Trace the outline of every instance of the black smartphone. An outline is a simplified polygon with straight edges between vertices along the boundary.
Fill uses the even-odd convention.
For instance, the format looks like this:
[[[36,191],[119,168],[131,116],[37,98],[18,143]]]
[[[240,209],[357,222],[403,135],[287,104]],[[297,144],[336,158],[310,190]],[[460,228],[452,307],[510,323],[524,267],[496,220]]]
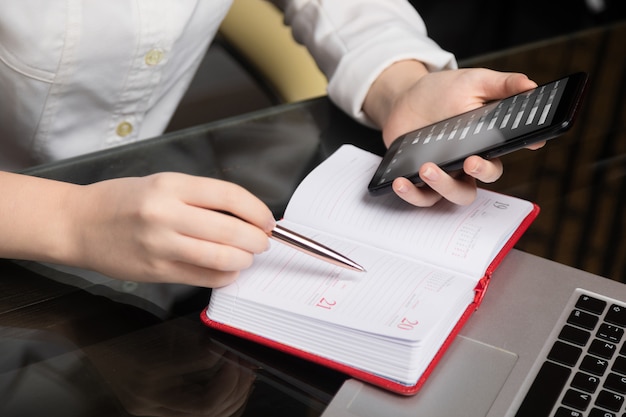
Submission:
[[[463,162],[468,156],[478,155],[486,159],[498,157],[537,142],[551,139],[562,134],[572,126],[583,96],[588,77],[586,73],[580,72],[539,86],[531,90],[500,100],[493,101],[479,108],[441,121],[405,134],[395,140],[385,154],[368,187],[371,194],[383,194],[390,191],[393,180],[398,177],[405,177],[418,185],[422,183],[417,171],[426,162],[433,162],[449,173],[462,168]]]

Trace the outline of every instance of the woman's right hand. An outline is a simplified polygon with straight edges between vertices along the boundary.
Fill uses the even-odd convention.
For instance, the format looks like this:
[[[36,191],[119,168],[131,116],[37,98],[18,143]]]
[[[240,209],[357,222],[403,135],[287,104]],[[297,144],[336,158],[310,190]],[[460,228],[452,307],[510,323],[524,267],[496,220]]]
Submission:
[[[145,177],[113,179],[75,188],[69,195],[68,208],[71,219],[68,264],[94,270],[111,277],[132,281],[180,283],[205,287],[219,287],[232,282],[241,270],[252,265],[254,255],[269,248],[268,235],[275,225],[272,213],[263,202],[238,185],[219,180],[176,173],[160,173]]]

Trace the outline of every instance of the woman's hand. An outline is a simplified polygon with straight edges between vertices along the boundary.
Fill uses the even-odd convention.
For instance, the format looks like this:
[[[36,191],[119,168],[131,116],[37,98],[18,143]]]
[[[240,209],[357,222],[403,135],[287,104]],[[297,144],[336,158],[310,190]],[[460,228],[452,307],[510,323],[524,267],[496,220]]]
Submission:
[[[269,249],[268,234],[275,225],[273,215],[263,202],[241,187],[228,182],[176,173],[162,173],[140,178],[119,178],[80,187],[71,195],[68,204],[73,220],[70,228],[71,244],[70,257],[65,263],[95,270],[111,277],[134,281],[171,282],[207,287],[219,287],[232,282],[241,270],[250,266],[254,255]]]
[[[482,68],[462,69],[429,73],[423,65],[416,61],[401,61],[386,69],[372,85],[364,104],[364,110],[372,120],[382,128],[384,142],[388,147],[397,137],[409,131],[479,107],[490,101],[510,96],[536,87],[536,83],[528,79],[524,74],[499,72]],[[488,183],[496,181],[502,175],[503,169],[501,162],[497,159],[487,161],[477,156],[471,156],[465,160],[462,173],[450,176],[433,163],[425,163],[418,172],[427,187],[416,187],[406,178],[397,178],[393,184],[394,191],[403,199],[417,206],[430,206],[443,198],[458,204],[470,204],[476,196],[476,180]],[[532,147],[535,149],[543,145],[539,144]]]

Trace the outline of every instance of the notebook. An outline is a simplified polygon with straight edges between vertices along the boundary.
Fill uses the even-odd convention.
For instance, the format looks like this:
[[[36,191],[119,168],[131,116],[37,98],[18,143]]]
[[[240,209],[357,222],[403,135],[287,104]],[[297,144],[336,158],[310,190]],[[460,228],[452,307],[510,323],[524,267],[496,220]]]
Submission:
[[[432,208],[416,208],[393,195],[370,196],[365,186],[380,162],[380,157],[350,145],[344,145],[309,174],[298,187],[279,223],[339,250],[365,267],[367,272],[350,271],[328,264],[283,245],[272,245],[271,250],[258,256],[251,268],[242,272],[238,279],[228,286],[213,290],[208,308],[200,316],[207,325],[307,359],[400,394],[411,395],[418,391],[460,329],[481,302],[493,271],[537,215],[538,207],[531,202],[481,189],[474,202],[464,207],[442,200]]]
[[[597,417],[623,416],[626,411],[626,352],[624,332],[626,321],[626,285],[513,249],[494,273],[489,290],[480,307],[470,318],[420,391],[414,397],[400,397],[353,379],[347,380],[323,413],[323,417],[417,416],[512,417],[542,416]]]

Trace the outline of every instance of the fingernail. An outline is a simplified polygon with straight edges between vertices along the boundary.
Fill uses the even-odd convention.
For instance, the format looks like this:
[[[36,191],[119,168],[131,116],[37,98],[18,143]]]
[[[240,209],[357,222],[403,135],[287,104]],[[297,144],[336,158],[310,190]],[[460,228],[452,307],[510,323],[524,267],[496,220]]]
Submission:
[[[470,172],[468,172],[472,175],[480,173],[480,164],[476,162],[477,163],[472,164],[470,168]]]
[[[438,178],[437,172],[431,167],[427,167],[423,172],[422,175],[423,179],[425,179],[431,181],[436,181]]]
[[[404,184],[399,184],[401,185],[395,186],[395,191],[398,193],[405,193],[408,191],[408,187]]]

